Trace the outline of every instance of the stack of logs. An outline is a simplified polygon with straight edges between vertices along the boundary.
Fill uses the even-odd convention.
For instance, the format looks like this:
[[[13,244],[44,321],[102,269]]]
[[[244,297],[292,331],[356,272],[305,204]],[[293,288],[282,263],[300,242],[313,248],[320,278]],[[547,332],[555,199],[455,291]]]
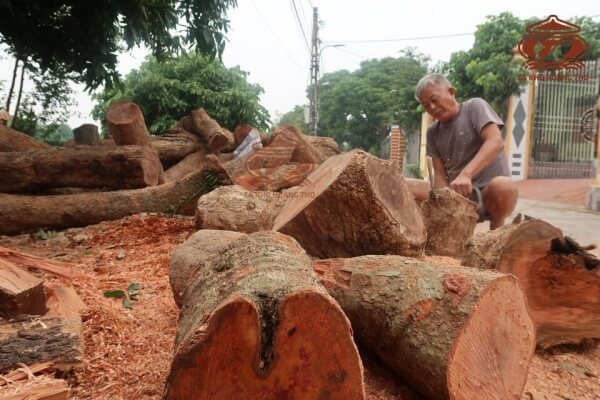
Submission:
[[[170,269],[170,281],[176,303],[181,307],[174,357],[163,394],[163,399],[257,399],[261,398],[364,399],[363,366],[355,341],[372,351],[387,366],[422,395],[431,399],[520,399],[536,344],[542,347],[600,337],[600,261],[552,225],[540,220],[519,217],[502,229],[473,235],[477,219],[476,205],[448,189],[436,189],[423,204],[417,205],[400,171],[392,163],[356,150],[327,157],[301,184],[278,192],[235,185],[220,187],[199,199],[196,214],[197,232],[173,252]],[[268,162],[290,154],[272,150],[261,165],[272,168]]]

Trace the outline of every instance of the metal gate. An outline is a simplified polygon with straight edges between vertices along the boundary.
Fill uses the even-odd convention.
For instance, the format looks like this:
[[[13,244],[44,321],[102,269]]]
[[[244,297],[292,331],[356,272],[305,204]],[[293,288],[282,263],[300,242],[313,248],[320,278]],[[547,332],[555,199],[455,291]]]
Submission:
[[[588,178],[595,177],[595,143],[598,113],[596,106],[600,93],[600,60],[586,61],[584,69],[573,71],[565,71],[555,72],[559,79],[536,81],[531,155],[528,178]],[[588,75],[588,80],[567,80],[567,75]]]

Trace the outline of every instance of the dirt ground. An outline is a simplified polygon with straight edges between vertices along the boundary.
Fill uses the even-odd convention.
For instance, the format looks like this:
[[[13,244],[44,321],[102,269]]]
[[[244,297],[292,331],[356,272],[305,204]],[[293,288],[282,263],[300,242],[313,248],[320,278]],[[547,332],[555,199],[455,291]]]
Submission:
[[[0,245],[37,255],[71,263],[77,275],[71,282],[88,307],[83,316],[85,350],[84,368],[69,376],[73,399],[115,400],[124,399],[159,399],[170,364],[177,321],[178,309],[173,300],[167,274],[172,249],[195,231],[192,219],[155,215],[139,215],[119,220],[50,234],[50,238],[41,241],[38,235],[0,236]],[[600,400],[600,347],[597,342],[575,347],[563,347],[535,355],[530,368],[522,400]],[[368,351],[361,349],[365,367],[367,398],[374,400],[411,400],[422,399],[384,367]],[[120,300],[105,298],[102,293],[107,290],[125,289],[132,283],[139,283],[141,287],[139,299],[134,301],[131,309],[126,309]]]

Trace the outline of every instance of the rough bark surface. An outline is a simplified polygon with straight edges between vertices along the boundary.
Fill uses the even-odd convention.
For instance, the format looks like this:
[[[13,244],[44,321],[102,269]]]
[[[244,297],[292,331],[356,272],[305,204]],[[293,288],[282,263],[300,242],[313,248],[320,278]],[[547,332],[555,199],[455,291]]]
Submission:
[[[307,139],[321,154],[327,158],[340,154],[342,153],[337,143],[334,138],[330,137],[316,136],[306,136]]]
[[[175,354],[166,383],[163,399],[265,399],[286,398],[302,400],[327,399],[364,399],[365,395],[360,357],[353,341],[349,322],[337,304],[318,283],[312,274],[310,258],[292,238],[275,232],[260,232],[250,235],[245,235],[233,242],[212,261],[196,272],[184,294],[175,347]]]
[[[563,343],[578,343],[587,338],[600,338],[600,260],[587,252],[563,234],[559,229],[544,221],[535,219],[526,219],[493,231],[477,234],[468,242],[463,264],[468,266],[487,269],[496,269],[502,272],[515,275],[526,293],[531,314],[537,328],[537,341],[539,346],[544,348]]]
[[[240,176],[234,178],[236,184],[250,191],[258,190],[263,191],[277,191],[300,185],[312,172],[318,168],[318,164],[289,164],[273,168],[264,168],[255,170],[251,170]]]
[[[112,138],[117,145],[146,145],[149,141],[149,134],[145,124],[144,118],[141,109],[135,104],[131,102],[123,101],[112,105],[107,112],[106,117],[107,122]]]
[[[200,108],[201,109],[194,110],[191,114],[191,119],[192,131],[198,135],[206,141],[213,152],[217,152],[229,147],[231,147],[234,142],[233,134],[227,130],[222,128],[218,123],[208,115],[204,109]],[[184,122],[183,127],[186,126]]]
[[[157,185],[162,171],[162,166],[155,150],[149,147],[135,146],[122,146],[111,149],[107,149],[97,146],[82,146],[72,149],[57,149],[42,151],[14,152],[0,153],[0,192],[6,193],[27,192],[56,187],[131,189]]]
[[[52,149],[53,147],[44,143],[37,141],[25,134],[0,124],[0,152],[26,151],[42,149]]]
[[[426,253],[430,255],[438,255],[456,257],[461,257],[463,253],[466,241],[473,235],[478,220],[477,205],[449,188],[441,188],[430,192],[429,198],[424,201],[421,208],[427,229],[427,238]]]
[[[103,221],[118,219],[130,215],[143,212],[158,212],[181,213],[190,207],[192,216],[199,196],[221,185],[233,184],[215,156],[209,156],[213,163],[179,181],[142,189],[127,190],[108,192],[52,196],[31,196],[0,194],[0,202],[3,206],[0,210],[0,234],[10,234],[43,227],[50,228],[60,228],[85,226]]]
[[[317,261],[312,265],[320,281],[337,300],[350,320],[357,339],[372,350],[391,368],[429,399],[487,399],[506,400],[520,398],[526,379],[528,367],[535,348],[535,330],[528,312],[525,297],[515,277],[491,271],[480,271],[463,267],[435,265],[410,258],[394,256],[365,256],[349,259],[333,259]]]
[[[289,198],[293,196],[295,192],[268,192],[264,191],[250,192],[236,185],[231,186],[223,186],[203,196],[199,199],[196,211],[196,229],[216,229],[251,233],[263,230],[270,230],[276,217]]]
[[[212,161],[206,157],[213,153],[205,147],[188,155],[179,162],[167,170],[165,172],[165,180],[168,182],[178,181],[190,173],[203,169],[206,164],[210,164]]]
[[[307,135],[303,134],[299,129],[291,125],[284,125],[277,128],[273,134],[275,142],[281,135],[294,144],[294,148],[291,159],[292,162],[310,164],[321,164],[328,157],[320,153],[315,146],[314,147]]]
[[[420,211],[400,171],[390,162],[379,159],[362,151],[354,151],[330,158],[308,177],[281,211],[274,223],[273,230],[280,231],[296,238],[309,254],[319,258],[338,257],[349,257],[370,254],[391,254],[413,256],[421,256],[425,246],[426,238],[425,225]]]
[[[98,130],[98,126],[93,124],[83,124],[77,128],[73,129],[74,139],[74,145],[98,145],[100,142],[100,138]]]
[[[193,134],[180,128],[170,130],[160,136],[150,137],[150,145],[156,150],[161,161],[166,165],[172,165],[180,161],[188,155],[206,147],[206,145],[201,144],[199,138]]]
[[[43,286],[43,280],[39,279],[23,269],[1,259],[0,260],[0,317],[9,319],[22,315],[43,315],[46,311],[46,299]]]

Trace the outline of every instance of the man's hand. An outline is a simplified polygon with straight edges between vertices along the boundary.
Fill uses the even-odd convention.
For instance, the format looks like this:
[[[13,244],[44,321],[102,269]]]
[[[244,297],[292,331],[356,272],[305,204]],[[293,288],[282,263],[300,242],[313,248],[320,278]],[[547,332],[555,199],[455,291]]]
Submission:
[[[450,188],[457,192],[465,197],[468,197],[472,191],[472,180],[470,176],[463,171],[450,183]]]

